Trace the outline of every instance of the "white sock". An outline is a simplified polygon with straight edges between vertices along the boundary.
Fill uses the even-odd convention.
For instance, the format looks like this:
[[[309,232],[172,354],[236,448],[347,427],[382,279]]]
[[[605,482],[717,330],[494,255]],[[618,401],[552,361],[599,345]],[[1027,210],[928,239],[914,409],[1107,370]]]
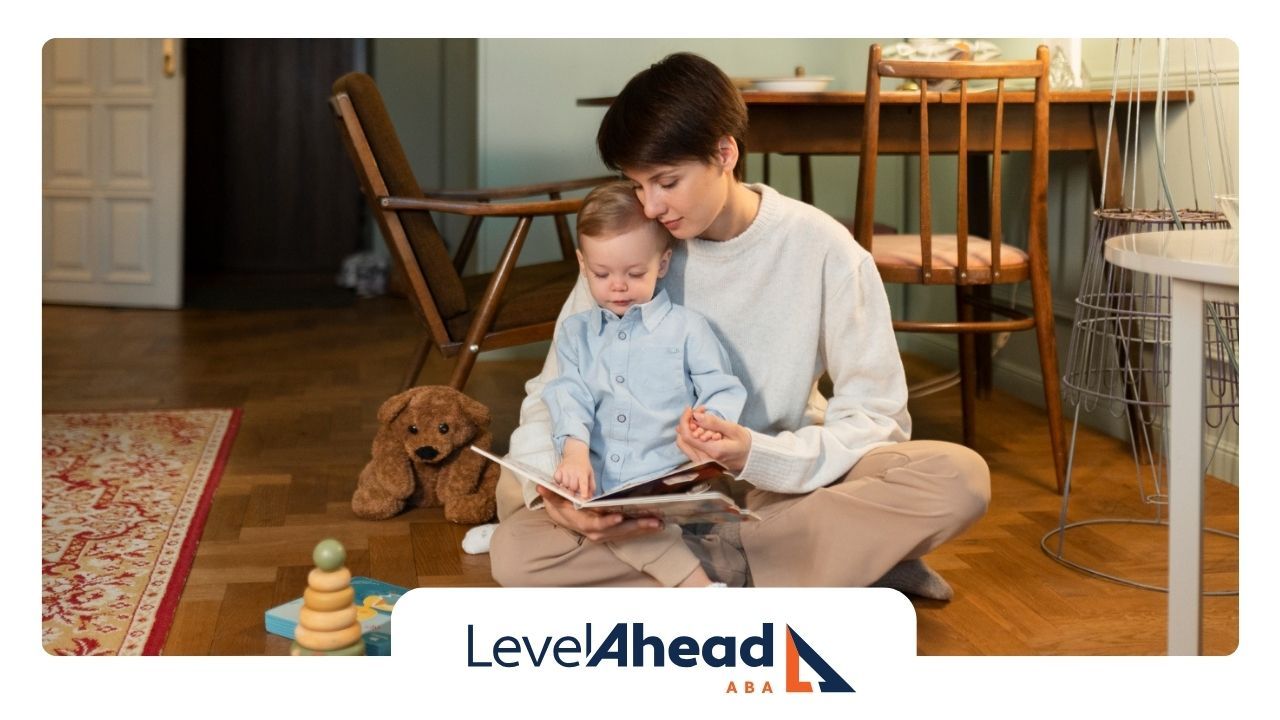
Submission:
[[[472,527],[465,535],[461,544],[463,550],[470,555],[489,553],[490,544],[493,533],[497,526],[496,522]]]

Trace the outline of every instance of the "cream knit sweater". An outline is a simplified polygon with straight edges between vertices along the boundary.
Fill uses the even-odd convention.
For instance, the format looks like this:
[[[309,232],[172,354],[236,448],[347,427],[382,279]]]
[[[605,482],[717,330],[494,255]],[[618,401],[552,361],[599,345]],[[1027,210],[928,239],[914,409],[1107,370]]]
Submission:
[[[784,493],[806,493],[840,479],[869,449],[910,439],[911,422],[907,409],[907,388],[883,284],[869,254],[856,243],[845,228],[824,212],[761,185],[748,185],[763,196],[757,216],[742,234],[724,242],[697,240],[678,244],[664,285],[673,301],[705,315],[722,341],[749,395],[739,423],[752,431],[752,447],[745,467],[738,477],[761,489]],[[542,387],[557,375],[555,352],[549,355],[540,374],[528,382],[519,425],[510,439],[510,456],[553,473],[557,463],[548,411],[541,399]],[[561,312],[560,320],[592,306],[592,299],[581,277]],[[834,396],[829,402],[817,392],[816,381],[827,370],[834,383]],[[529,508],[541,503],[531,483],[524,484],[524,499]]]

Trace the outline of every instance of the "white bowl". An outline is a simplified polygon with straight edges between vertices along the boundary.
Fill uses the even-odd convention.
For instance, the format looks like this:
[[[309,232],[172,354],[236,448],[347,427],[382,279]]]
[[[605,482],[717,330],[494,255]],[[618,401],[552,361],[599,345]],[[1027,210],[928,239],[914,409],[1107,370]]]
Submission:
[[[1220,210],[1225,216],[1230,227],[1235,230],[1239,230],[1239,198],[1238,194],[1219,194],[1214,196]]]
[[[830,76],[805,76],[797,77],[793,76],[770,78],[759,78],[754,80],[752,89],[757,91],[774,92],[822,92],[834,78]]]

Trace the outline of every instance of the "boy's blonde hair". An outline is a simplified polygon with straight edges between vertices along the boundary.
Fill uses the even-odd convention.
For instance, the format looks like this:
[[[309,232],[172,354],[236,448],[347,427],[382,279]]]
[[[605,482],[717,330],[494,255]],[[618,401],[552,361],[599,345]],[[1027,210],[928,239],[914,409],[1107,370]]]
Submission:
[[[580,248],[582,236],[604,239],[624,233],[642,224],[648,223],[653,225],[664,250],[671,245],[671,235],[658,221],[647,218],[636,194],[635,185],[629,181],[617,180],[597,186],[588,193],[578,214],[577,225]]]

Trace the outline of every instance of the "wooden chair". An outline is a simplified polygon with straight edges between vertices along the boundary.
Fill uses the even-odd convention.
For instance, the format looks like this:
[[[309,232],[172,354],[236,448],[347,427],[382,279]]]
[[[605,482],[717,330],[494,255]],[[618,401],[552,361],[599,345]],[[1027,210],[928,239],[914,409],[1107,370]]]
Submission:
[[[1062,490],[1066,459],[1048,260],[1046,256],[1049,106],[1049,52],[1040,46],[1035,60],[1004,62],[939,61],[883,61],[878,44],[870,49],[855,221],[855,237],[873,256],[884,282],[924,285],[954,285],[958,318],[953,322],[894,321],[896,331],[958,334],[964,443],[972,447],[975,438],[976,368],[974,334],[1035,329],[1058,489]],[[920,146],[919,235],[876,235],[873,230],[881,96],[880,84],[883,77],[916,80],[919,85]],[[1034,78],[1034,118],[1029,186],[1028,246],[1026,251],[1004,244],[1001,229],[1001,160],[1006,79]],[[929,107],[940,102],[959,104],[958,146],[944,151],[957,153],[956,202],[957,224],[955,234],[936,234],[932,222],[929,159]],[[990,151],[992,157],[990,209],[990,239],[969,234],[967,168],[970,151]],[[972,290],[976,286],[1023,282],[1031,281],[1032,316],[976,298]],[[968,80],[996,80],[996,92],[970,97]],[[959,80],[958,92],[928,91],[927,80]],[[993,320],[974,320],[975,305],[1002,316]],[[985,132],[969,141],[969,122],[971,114]]]
[[[581,208],[581,199],[561,199],[563,192],[591,187],[613,178],[603,177],[489,190],[453,191],[423,191],[414,177],[374,79],[363,73],[349,73],[335,81],[330,102],[342,137],[372,211],[396,265],[407,281],[410,300],[428,332],[419,344],[400,388],[413,387],[433,343],[448,357],[458,356],[449,385],[463,390],[479,351],[518,345],[550,338],[560,309],[576,281],[579,270],[565,217]],[[517,218],[513,230],[493,273],[464,277],[460,274],[474,245],[481,221],[485,217]],[[560,261],[515,267],[533,218],[546,216],[556,218],[562,257]],[[434,212],[461,214],[471,218],[455,257],[451,259],[430,213]],[[546,194],[546,201],[491,202]]]

